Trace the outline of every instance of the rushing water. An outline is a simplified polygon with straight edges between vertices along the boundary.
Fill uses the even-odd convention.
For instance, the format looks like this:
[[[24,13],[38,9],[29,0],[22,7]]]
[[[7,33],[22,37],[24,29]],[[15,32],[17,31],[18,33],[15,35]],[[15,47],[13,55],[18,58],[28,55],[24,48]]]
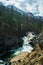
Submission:
[[[33,50],[33,46],[32,48],[31,44],[29,44],[31,41],[36,35],[32,33],[34,32],[29,32],[28,31],[27,36],[25,36],[22,38],[24,42],[23,41],[23,46],[17,49],[13,55],[17,55],[22,52],[29,52],[29,53]]]
[[[34,35],[33,32],[29,32],[25,34],[28,34],[22,38],[24,42],[23,41],[23,46],[18,48],[19,49],[13,50],[9,50],[14,53],[11,55],[17,55],[21,53],[22,52],[29,52],[29,53],[33,50],[33,46],[32,48],[31,44],[29,44],[34,37],[36,37],[35,33]],[[4,62],[2,61],[1,59],[0,62],[3,64],[0,64],[1,65],[6,65],[2,63]]]

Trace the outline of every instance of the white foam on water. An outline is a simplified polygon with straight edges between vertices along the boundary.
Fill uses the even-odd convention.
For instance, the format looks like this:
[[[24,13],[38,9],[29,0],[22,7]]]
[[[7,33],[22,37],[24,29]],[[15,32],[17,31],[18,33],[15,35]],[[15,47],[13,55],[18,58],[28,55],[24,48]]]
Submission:
[[[5,65],[3,60],[0,60],[0,65]]]
[[[17,55],[22,52],[29,52],[30,53],[33,49],[33,48],[29,43],[31,42],[31,38],[32,40],[35,36],[35,35],[31,33],[33,32],[30,32],[26,35],[28,36],[25,36],[22,38],[24,42],[23,41],[23,46],[17,49],[15,53],[13,54],[16,55]]]

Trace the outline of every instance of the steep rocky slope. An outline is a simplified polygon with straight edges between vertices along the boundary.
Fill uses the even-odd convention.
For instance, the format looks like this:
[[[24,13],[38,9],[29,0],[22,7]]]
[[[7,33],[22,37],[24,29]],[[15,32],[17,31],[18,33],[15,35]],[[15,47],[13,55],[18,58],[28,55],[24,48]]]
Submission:
[[[41,32],[36,39],[37,43],[39,43],[39,44],[42,50],[43,48],[43,32]]]
[[[42,47],[40,48],[43,49],[43,31],[37,35],[36,38],[33,38],[32,41],[35,45],[36,43],[40,45],[38,46]]]

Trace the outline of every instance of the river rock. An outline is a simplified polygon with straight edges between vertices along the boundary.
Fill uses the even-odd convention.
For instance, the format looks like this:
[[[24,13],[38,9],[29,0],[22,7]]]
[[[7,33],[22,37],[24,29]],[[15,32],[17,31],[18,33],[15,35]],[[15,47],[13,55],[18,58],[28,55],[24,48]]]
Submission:
[[[26,52],[20,54],[12,58],[11,57],[10,63],[11,61],[11,65],[43,65],[43,50],[41,50],[40,46],[37,44],[36,44],[34,49],[36,49],[30,53],[30,54]],[[38,53],[38,51],[39,51],[39,52]]]

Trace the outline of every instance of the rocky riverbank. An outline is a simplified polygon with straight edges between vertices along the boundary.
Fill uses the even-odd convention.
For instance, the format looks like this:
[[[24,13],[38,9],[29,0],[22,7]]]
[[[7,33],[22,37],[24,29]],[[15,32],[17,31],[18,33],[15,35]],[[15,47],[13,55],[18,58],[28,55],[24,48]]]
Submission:
[[[36,37],[37,38],[33,38],[32,41],[34,44],[39,44],[40,47],[43,51],[43,32],[39,33]]]
[[[38,44],[36,44],[33,51],[31,53],[27,53],[25,52],[18,55],[12,58],[11,57],[10,63],[11,61],[11,65],[43,65],[43,49],[42,51]]]

